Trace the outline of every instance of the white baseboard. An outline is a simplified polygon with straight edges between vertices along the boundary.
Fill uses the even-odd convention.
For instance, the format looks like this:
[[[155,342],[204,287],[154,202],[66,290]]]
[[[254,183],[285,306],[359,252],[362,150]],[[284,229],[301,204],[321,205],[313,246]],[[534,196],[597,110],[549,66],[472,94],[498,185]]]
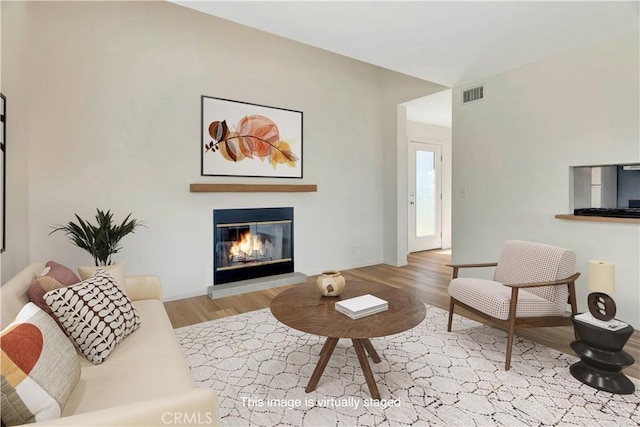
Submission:
[[[382,262],[385,263],[383,264],[390,265],[396,267],[400,267],[407,266],[408,264],[408,262],[406,260],[402,262],[392,261],[388,261],[386,260]]]
[[[204,291],[200,291],[175,295],[169,296],[171,297],[163,297],[162,301],[165,302],[191,298],[196,297],[207,295],[206,290]]]
[[[347,270],[376,265],[381,263],[382,262],[378,260],[376,261],[370,261],[361,263],[353,264],[349,264],[336,269],[338,271],[343,271]],[[309,276],[313,276],[320,275],[324,271],[330,270],[332,268],[325,268],[327,269],[311,271],[306,273]]]

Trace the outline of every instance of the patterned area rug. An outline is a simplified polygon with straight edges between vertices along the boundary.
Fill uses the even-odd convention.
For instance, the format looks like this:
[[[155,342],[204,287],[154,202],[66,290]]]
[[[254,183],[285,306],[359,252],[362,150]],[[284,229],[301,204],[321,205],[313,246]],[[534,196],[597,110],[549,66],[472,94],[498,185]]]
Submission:
[[[640,390],[632,395],[616,395],[599,391],[583,384],[571,376],[569,367],[577,358],[520,338],[515,339],[511,371],[503,371],[506,336],[504,332],[456,315],[451,333],[446,332],[447,312],[427,305],[427,317],[418,327],[403,333],[371,340],[383,362],[371,365],[383,400],[372,401],[350,340],[340,340],[315,391],[307,394],[304,390],[317,361],[325,339],[293,330],[278,322],[266,309],[177,329],[176,333],[198,387],[212,387],[219,394],[222,423],[229,426],[399,426],[406,425],[493,426],[571,425],[580,426],[640,426]],[[638,391],[640,382],[632,378]]]

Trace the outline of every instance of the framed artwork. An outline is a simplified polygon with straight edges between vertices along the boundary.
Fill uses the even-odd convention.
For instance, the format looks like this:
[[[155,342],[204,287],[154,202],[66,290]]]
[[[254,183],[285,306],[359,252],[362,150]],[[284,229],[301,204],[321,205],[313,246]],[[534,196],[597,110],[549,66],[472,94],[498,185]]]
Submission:
[[[6,248],[6,170],[6,98],[1,92],[0,94],[0,143],[1,158],[0,161],[0,174],[2,181],[0,188],[0,204],[1,202],[0,213],[1,216],[0,221],[0,252],[4,252]]]
[[[303,162],[302,152],[303,144],[303,112],[213,97],[203,96],[201,101],[201,176],[224,176],[302,178]]]

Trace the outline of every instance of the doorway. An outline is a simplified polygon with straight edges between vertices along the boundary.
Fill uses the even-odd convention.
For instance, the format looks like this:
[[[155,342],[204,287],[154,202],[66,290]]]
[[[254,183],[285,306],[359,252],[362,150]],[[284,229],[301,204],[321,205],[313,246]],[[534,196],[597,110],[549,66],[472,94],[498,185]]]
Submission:
[[[442,244],[442,148],[440,144],[436,144],[417,141],[409,141],[409,224],[408,239],[409,253],[441,248]]]

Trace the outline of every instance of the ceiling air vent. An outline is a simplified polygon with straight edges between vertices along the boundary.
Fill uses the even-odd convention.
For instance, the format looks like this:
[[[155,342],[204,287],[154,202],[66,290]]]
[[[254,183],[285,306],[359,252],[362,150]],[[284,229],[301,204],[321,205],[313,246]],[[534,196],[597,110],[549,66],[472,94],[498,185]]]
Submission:
[[[484,96],[484,88],[483,86],[479,86],[474,88],[468,89],[463,91],[462,96],[463,94],[463,101],[462,103],[464,104],[476,101],[482,100]]]

